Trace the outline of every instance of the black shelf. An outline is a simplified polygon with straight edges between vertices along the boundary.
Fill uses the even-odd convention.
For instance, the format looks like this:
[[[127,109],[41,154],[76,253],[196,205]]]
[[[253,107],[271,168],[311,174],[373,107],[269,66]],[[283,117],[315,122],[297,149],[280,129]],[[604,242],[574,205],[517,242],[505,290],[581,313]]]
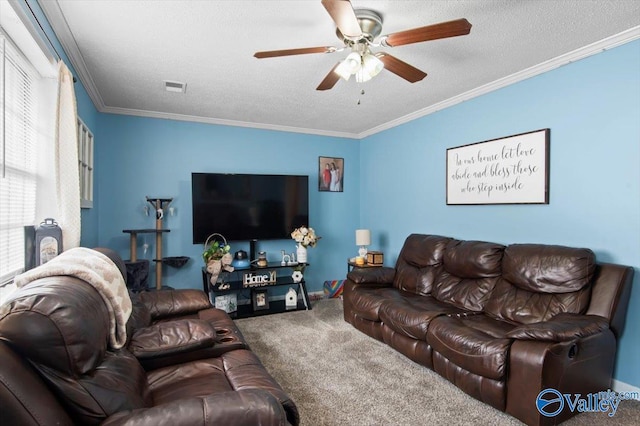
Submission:
[[[269,309],[257,310],[253,310],[252,304],[238,305],[236,311],[228,314],[232,319],[238,319],[282,313],[287,312],[292,312],[306,309],[302,301],[298,301],[296,309],[286,308],[285,300],[277,300],[275,301],[269,301]]]
[[[170,230],[168,229],[156,229],[148,228],[146,229],[126,229],[121,232],[126,233],[135,234],[140,233],[161,233],[170,232]]]
[[[243,286],[242,274],[249,272],[252,273],[267,272],[271,270],[286,269],[292,269],[298,266],[307,266],[310,264],[287,265],[283,266],[278,262],[272,262],[266,267],[258,267],[254,266],[246,269],[237,269],[228,275],[231,277],[240,277],[240,279],[229,280],[224,283],[230,286],[225,289],[218,289],[219,283],[215,286],[209,283],[210,275],[203,266],[202,270],[203,287],[205,292],[210,295],[214,301],[217,295],[223,295],[231,293],[239,293],[244,291],[263,290],[286,286],[297,286],[297,290],[298,296],[302,296],[302,300],[298,299],[296,309],[291,308],[287,309],[284,300],[269,301],[269,309],[254,309],[252,304],[242,305],[237,306],[238,311],[230,314],[233,318],[243,318],[302,310],[311,310],[311,305],[306,286],[305,279],[298,283],[294,282],[290,275],[276,276],[276,282],[263,285],[259,285]]]

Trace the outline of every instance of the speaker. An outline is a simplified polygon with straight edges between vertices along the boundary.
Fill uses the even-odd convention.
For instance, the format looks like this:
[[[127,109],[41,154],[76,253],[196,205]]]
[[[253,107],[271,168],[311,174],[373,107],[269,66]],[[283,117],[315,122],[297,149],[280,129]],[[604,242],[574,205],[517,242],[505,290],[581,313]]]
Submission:
[[[24,226],[24,259],[25,264],[24,266],[25,272],[35,267],[35,226]]]

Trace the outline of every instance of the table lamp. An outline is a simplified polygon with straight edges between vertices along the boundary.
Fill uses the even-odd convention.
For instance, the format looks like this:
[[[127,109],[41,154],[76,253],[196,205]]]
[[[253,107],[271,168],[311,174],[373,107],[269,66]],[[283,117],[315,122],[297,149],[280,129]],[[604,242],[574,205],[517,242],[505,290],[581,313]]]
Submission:
[[[367,246],[371,244],[371,234],[370,230],[366,229],[359,229],[355,231],[356,233],[356,245],[361,247],[358,252],[360,257],[365,258],[367,254]]]

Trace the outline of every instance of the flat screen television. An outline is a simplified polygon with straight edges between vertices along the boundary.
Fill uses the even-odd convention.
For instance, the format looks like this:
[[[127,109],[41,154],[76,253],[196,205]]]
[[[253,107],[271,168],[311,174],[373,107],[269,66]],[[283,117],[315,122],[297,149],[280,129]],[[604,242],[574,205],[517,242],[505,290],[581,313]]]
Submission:
[[[192,204],[193,226],[193,244],[205,243],[209,235],[216,233],[222,234],[228,241],[238,241],[288,239],[292,231],[299,226],[308,225],[308,213],[309,195],[308,176],[286,175],[231,174],[210,173],[192,173]]]

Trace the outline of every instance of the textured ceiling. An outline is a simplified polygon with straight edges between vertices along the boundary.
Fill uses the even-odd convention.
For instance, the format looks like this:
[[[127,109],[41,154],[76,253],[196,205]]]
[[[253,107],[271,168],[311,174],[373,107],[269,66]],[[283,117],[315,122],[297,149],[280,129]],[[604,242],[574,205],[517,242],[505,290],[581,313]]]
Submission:
[[[413,85],[386,70],[367,83],[339,81],[333,89],[324,92],[314,90],[332,67],[349,52],[314,54],[264,59],[253,58],[255,51],[322,46],[341,46],[333,22],[319,0],[277,1],[162,1],[40,0],[40,4],[71,59],[78,75],[99,110],[105,112],[160,117],[359,138],[477,94],[578,58],[576,52],[596,43],[588,52],[592,54],[605,39],[605,47],[640,37],[640,1],[542,0],[394,1],[352,0],[354,8],[368,8],[379,12],[384,19],[382,35],[465,17],[473,26],[469,35],[390,48],[378,48],[426,72],[429,76]],[[164,80],[187,82],[186,94],[171,93],[164,90]]]

